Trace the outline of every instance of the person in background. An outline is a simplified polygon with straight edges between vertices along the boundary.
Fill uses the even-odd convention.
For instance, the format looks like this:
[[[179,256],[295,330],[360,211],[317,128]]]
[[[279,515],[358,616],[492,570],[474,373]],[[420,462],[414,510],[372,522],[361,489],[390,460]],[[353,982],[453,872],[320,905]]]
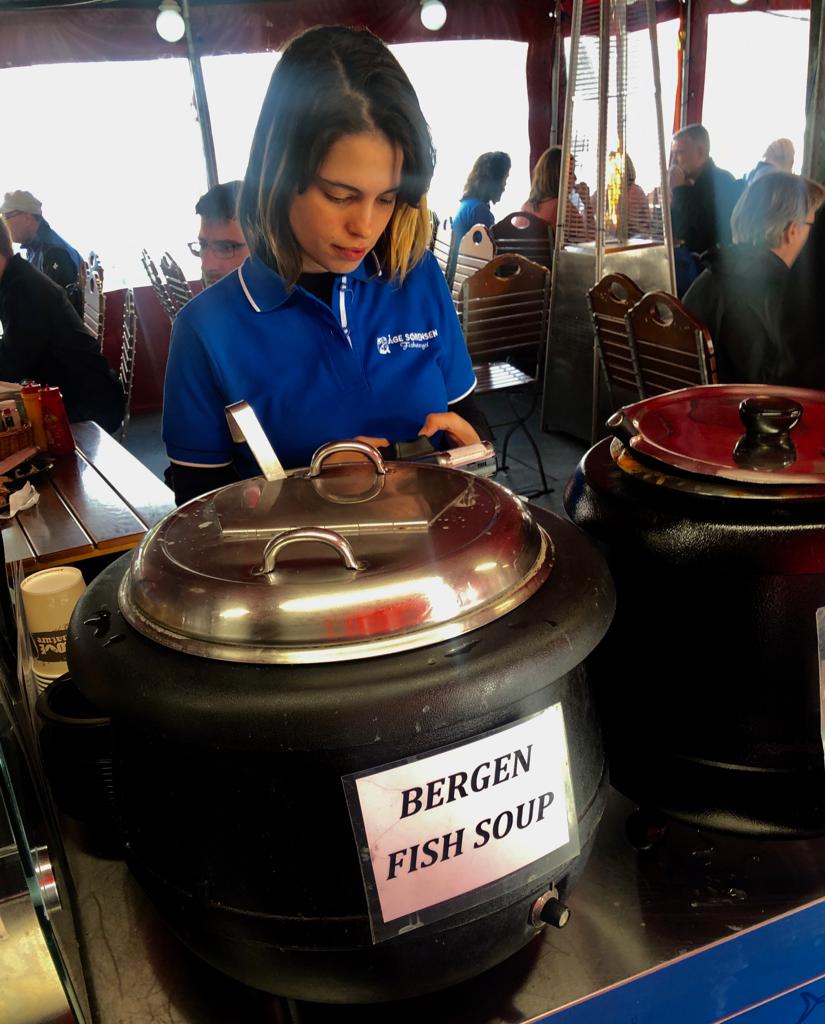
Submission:
[[[745,185],[750,184],[764,174],[779,170],[788,173],[792,172],[795,156],[795,150],[792,140],[785,138],[780,138],[770,143],[761,159],[756,165],[744,178]]]
[[[42,203],[28,191],[18,190],[5,193],[4,200],[0,208],[0,214],[5,218],[12,240],[23,248],[29,263],[67,291],[74,307],[82,314],[83,295],[81,281],[82,258],[77,250],[57,234],[42,215]]]
[[[199,198],[194,211],[201,218],[197,242],[189,242],[189,250],[201,260],[202,276],[204,288],[213,285],[224,276],[240,266],[249,253],[237,214],[241,182],[237,180],[216,185]]]
[[[636,168],[629,155],[625,155],[625,176],[627,184],[627,197],[624,201],[621,195],[621,187],[618,188],[616,197],[617,207],[617,216],[621,214],[627,218],[627,236],[650,237],[651,221],[650,209],[647,198],[642,188],[636,182]],[[587,196],[586,213],[586,225],[587,237],[591,239],[595,238],[598,192]],[[617,160],[617,153],[612,151],[609,155],[609,160]]]
[[[782,340],[788,356],[782,384],[825,390],[825,286],[825,205],[817,211],[807,242],[799,257],[790,269],[783,297],[782,324]]]
[[[628,233],[631,237],[650,237],[651,231],[651,215],[647,197],[641,186],[637,184],[635,166],[630,156],[626,154],[625,158],[626,176],[628,188],[627,203]]]
[[[536,162],[531,179],[531,189],[528,198],[521,208],[522,212],[530,212],[556,229],[558,214],[562,158],[562,147],[554,146],[544,151]],[[571,201],[569,201],[566,216],[566,240],[581,240],[584,236],[584,222],[581,215]],[[568,187],[572,190],[575,182],[575,175],[573,171],[573,160],[571,155]]]
[[[490,208],[490,204],[495,204],[500,200],[505,188],[511,167],[511,159],[507,153],[496,151],[482,154],[475,162],[465,183],[462,198],[457,211],[452,220],[452,237],[458,243],[470,229],[478,223],[490,228],[495,222],[495,217]]]
[[[0,342],[0,379],[15,382],[30,380],[60,389],[70,421],[93,420],[110,432],[116,430],[123,420],[124,396],[120,383],[101,352],[97,338],[88,331],[62,288],[18,255],[13,254],[11,236],[4,217],[0,219],[0,321],[4,330]]]
[[[164,390],[163,436],[170,459],[177,502],[260,472],[246,447],[234,443],[225,419],[225,406],[241,400],[248,401],[285,468],[306,466],[315,450],[326,441],[356,437],[381,447],[425,435],[436,447],[477,443],[482,422],[471,397],[476,381],[449,290],[429,246],[432,228],[425,196],[434,171],[434,152],[429,130],[409,78],[384,43],[367,30],[330,26],[307,30],[286,46],[274,72],[259,116],[240,199],[239,216],[251,253],[241,267],[198,295],[181,310],[174,323]]]
[[[789,356],[782,328],[783,295],[788,281],[789,272],[807,241],[816,212],[825,197],[825,189],[813,181],[782,171],[761,176],[747,188],[735,206],[731,219],[733,245],[708,253],[707,266],[683,297],[684,305],[708,327],[715,346],[719,379],[723,383],[786,384]]]
[[[681,248],[676,257],[677,281],[677,293],[680,297],[700,271],[699,256],[716,246],[729,244],[731,240],[730,216],[744,186],[728,172],[717,167],[710,156],[710,142],[707,130],[700,124],[692,124],[675,133],[672,140],[669,176],[669,185],[671,193],[671,216],[674,245]]]

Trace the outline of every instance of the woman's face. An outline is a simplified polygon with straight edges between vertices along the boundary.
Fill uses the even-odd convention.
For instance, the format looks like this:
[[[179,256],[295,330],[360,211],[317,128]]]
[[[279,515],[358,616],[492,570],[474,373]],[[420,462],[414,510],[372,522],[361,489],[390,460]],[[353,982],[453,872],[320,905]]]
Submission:
[[[374,246],[386,227],[394,210],[401,179],[403,156],[402,151],[381,134],[366,132],[342,137],[330,147],[313,182],[303,192],[294,194],[289,213],[289,222],[302,253],[304,272],[330,272],[341,274],[353,271]]]

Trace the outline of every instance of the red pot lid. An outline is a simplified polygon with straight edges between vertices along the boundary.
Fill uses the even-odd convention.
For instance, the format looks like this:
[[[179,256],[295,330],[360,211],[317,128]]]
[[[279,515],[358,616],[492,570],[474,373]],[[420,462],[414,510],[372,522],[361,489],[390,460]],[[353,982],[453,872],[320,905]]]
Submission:
[[[825,483],[825,391],[763,385],[705,385],[670,392],[624,407],[608,419],[608,425],[615,435],[639,455],[687,473],[748,483],[773,485]]]

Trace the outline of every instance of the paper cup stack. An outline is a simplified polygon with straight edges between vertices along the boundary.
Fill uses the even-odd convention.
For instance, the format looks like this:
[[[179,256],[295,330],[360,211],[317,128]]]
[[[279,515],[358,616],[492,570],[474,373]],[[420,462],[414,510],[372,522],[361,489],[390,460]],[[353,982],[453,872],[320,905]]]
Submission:
[[[39,688],[43,689],[55,679],[68,671],[66,659],[67,628],[74,607],[86,587],[80,570],[75,567],[65,567],[61,566],[36,572],[24,579],[20,586],[32,648],[34,674]]]

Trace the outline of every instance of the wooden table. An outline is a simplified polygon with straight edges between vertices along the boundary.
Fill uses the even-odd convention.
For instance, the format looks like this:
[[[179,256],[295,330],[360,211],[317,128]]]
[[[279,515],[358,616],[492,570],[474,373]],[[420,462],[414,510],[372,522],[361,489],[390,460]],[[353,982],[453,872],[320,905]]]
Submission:
[[[6,563],[21,559],[26,572],[128,550],[136,546],[147,530],[175,507],[173,492],[130,453],[93,421],[71,424],[77,448],[72,454],[57,458],[51,469],[33,478],[32,482],[40,494],[39,503],[10,520],[1,521]]]

